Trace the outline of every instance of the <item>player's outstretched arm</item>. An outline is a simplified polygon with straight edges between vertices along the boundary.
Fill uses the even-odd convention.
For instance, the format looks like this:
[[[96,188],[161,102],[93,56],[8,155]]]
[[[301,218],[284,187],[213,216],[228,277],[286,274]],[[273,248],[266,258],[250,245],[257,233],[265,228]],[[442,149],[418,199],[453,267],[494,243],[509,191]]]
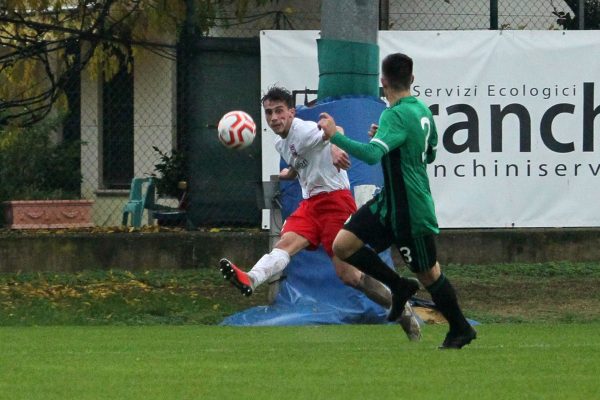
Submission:
[[[381,160],[386,151],[383,145],[379,144],[374,141],[367,143],[362,143],[351,139],[337,132],[337,127],[333,118],[328,113],[321,113],[318,125],[323,130],[323,136],[331,140],[331,143],[336,145],[347,152],[351,155],[371,165],[375,164]]]
[[[323,131],[323,137],[325,140],[330,139],[335,135],[338,130],[338,126],[336,124],[334,119],[327,113],[321,113],[319,117],[320,117],[318,124],[319,128]]]

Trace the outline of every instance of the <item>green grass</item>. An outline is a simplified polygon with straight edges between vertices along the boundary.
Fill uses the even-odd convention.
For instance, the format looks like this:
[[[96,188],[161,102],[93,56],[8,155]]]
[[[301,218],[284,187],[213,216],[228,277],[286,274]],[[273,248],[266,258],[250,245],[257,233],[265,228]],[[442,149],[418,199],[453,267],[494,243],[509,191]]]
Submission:
[[[150,271],[134,272],[113,270],[107,271],[84,271],[76,273],[52,273],[0,274],[0,326],[31,325],[143,325],[166,324],[217,324],[226,316],[244,308],[266,301],[264,289],[259,290],[256,297],[247,299],[228,288],[217,270],[204,268],[196,270]]]
[[[450,265],[443,268],[457,288],[462,306],[470,317],[486,323],[499,322],[600,322],[600,263],[581,263],[556,262],[533,264],[503,264],[478,266],[470,265]]]
[[[247,328],[213,326],[229,314],[267,301],[264,287],[249,299],[231,289],[214,269],[166,271],[85,271],[74,273],[0,274],[0,399],[240,399],[578,399],[597,398],[600,365],[600,263],[547,263],[543,264],[455,265],[443,266],[446,274],[456,287],[466,316],[480,321],[478,340],[461,351],[437,351],[448,327],[444,325],[425,325],[423,342],[409,343],[398,327],[389,325]]]
[[[445,327],[440,325],[426,325],[422,343],[410,343],[396,326],[344,326],[245,328],[208,326],[0,327],[0,397],[13,400],[60,399],[375,399],[582,399],[597,397],[600,366],[600,323],[583,324],[494,324],[478,326],[479,338],[461,351],[441,351],[436,348],[443,338]]]
[[[0,274],[0,326],[63,325],[152,325],[163,324],[174,325],[217,324],[226,316],[255,305],[266,304],[266,289],[264,285],[250,298],[243,297],[226,283],[215,268],[201,268],[192,270],[152,271],[85,271],[74,273]],[[460,301],[467,316],[485,323],[512,322],[542,322],[571,323],[600,322],[600,263],[546,263],[542,264],[503,264],[479,266],[471,265],[449,265],[443,267],[446,274],[457,289]],[[420,291],[417,296],[427,298],[427,292]]]

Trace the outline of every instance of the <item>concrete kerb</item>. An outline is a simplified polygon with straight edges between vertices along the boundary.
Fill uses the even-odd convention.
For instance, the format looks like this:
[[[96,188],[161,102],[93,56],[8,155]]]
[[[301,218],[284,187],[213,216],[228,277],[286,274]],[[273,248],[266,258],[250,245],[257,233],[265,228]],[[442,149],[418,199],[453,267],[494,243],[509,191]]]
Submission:
[[[135,271],[154,269],[181,269],[217,266],[220,257],[228,257],[245,267],[251,267],[269,248],[268,231],[229,231],[211,232],[207,231],[107,233],[91,233],[85,232],[65,233],[23,234],[4,232],[0,234],[0,272],[36,272],[40,271],[65,272],[92,270],[121,269]],[[541,229],[477,229],[443,230],[438,239],[438,259],[443,264],[530,263],[565,261],[600,261],[600,228],[547,228]],[[401,265],[401,259],[395,250],[392,256],[397,265]]]
[[[139,271],[155,269],[181,269],[217,266],[220,258],[229,257],[243,265],[261,257],[268,248],[268,232],[210,232],[192,231],[194,232],[118,233],[76,233],[54,234],[0,235],[0,272],[8,272],[65,271],[122,269],[133,271]]]

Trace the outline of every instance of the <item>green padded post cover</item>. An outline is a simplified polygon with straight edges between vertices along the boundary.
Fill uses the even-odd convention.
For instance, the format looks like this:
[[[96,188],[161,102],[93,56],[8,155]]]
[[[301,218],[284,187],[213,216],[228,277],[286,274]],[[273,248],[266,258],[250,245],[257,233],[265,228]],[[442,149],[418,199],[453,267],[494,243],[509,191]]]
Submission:
[[[317,39],[318,51],[319,75],[318,98],[323,99],[329,97],[335,97],[347,95],[366,95],[379,97],[379,47],[375,44],[325,39]]]

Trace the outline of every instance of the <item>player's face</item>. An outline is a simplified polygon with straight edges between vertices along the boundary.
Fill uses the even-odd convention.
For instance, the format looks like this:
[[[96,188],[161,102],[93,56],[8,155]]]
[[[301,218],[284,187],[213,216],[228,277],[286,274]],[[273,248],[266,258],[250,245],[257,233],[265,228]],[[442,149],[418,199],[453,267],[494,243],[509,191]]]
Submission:
[[[270,128],[278,135],[285,138],[289,131],[293,120],[295,116],[295,108],[290,108],[282,101],[278,101],[264,100],[263,106],[267,122]]]

